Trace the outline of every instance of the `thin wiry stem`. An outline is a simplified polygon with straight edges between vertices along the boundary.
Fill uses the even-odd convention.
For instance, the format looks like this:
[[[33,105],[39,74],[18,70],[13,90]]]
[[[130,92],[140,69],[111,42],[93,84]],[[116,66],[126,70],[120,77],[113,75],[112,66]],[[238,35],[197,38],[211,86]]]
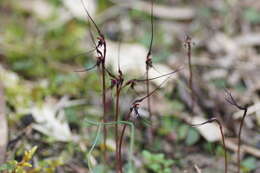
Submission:
[[[185,45],[187,48],[188,66],[189,64],[189,85],[191,96],[191,111],[193,115],[194,104],[195,94],[194,96],[193,81],[193,74],[192,69],[191,54],[191,46],[192,42],[191,41],[191,37],[187,35],[185,41]]]
[[[102,72],[101,70],[102,76],[102,96],[103,112],[103,122],[105,123],[107,122],[106,117],[106,90],[105,75],[105,64],[103,61],[102,66]],[[106,144],[107,134],[107,130],[106,126],[104,126],[103,131],[104,138],[103,141],[105,147],[104,158],[106,160],[107,160],[106,151]]]
[[[237,154],[238,152],[237,158],[238,172],[239,173],[240,173],[240,155],[241,141],[242,128],[243,126],[244,120],[247,114],[247,108],[245,108],[244,111],[244,113],[240,123],[239,131],[238,138],[238,147]]]
[[[118,122],[119,120],[119,111],[120,95],[122,87],[123,81],[124,81],[123,76],[123,74],[120,68],[120,56],[121,42],[119,42],[118,51],[118,75],[117,79],[114,75],[114,78],[116,82],[116,109],[115,118],[115,122]],[[119,129],[118,128],[118,124],[115,124],[115,132],[116,150],[116,168],[117,172],[120,172],[120,167],[121,162],[119,156],[120,158],[119,151],[119,146],[118,133]]]
[[[171,77],[167,77],[158,87],[149,93],[145,96],[139,99],[137,99],[132,103],[134,104],[138,104],[147,98],[148,98],[158,90],[162,87],[163,84],[167,82],[167,80]]]
[[[122,164],[122,147],[123,139],[127,125],[126,127],[126,123],[123,127],[119,141],[118,158],[119,156],[118,160],[119,158],[119,173],[123,173]],[[131,108],[126,117],[126,120],[124,121],[129,121],[132,111],[132,110]]]
[[[118,170],[120,169],[119,156],[119,152],[118,137],[118,124],[115,124],[115,133],[116,149],[116,168],[117,172],[121,172]],[[118,86],[116,89],[116,111],[115,118],[115,122],[118,122],[119,118],[119,107],[120,93],[120,89]]]
[[[89,71],[93,69],[97,66],[97,63],[95,64],[91,67],[77,70],[74,71],[76,72],[85,72]]]
[[[241,166],[240,159],[240,154],[241,142],[241,138],[242,130],[245,118],[247,114],[247,110],[248,110],[247,106],[244,106],[244,107],[238,104],[236,100],[233,97],[231,93],[227,90],[225,90],[225,91],[227,95],[225,98],[227,102],[234,106],[240,110],[244,111],[240,124],[239,129],[238,136],[238,140],[237,157],[237,173],[240,173],[240,164]]]
[[[135,88],[133,87],[137,84],[135,83],[141,82],[145,82],[148,80],[146,79],[132,79],[130,80],[126,81],[128,82],[123,83],[125,84],[121,87],[124,88],[128,86],[132,87],[130,88]],[[173,71],[169,73],[163,74],[163,75],[148,79],[150,82],[150,80],[154,80],[159,78],[171,75],[181,70],[182,70],[182,68],[178,68],[178,69]]]
[[[147,80],[150,80],[148,81],[153,80],[163,77],[168,76],[181,70],[183,69],[181,68],[176,68],[178,69],[171,72],[158,76],[153,78],[145,79],[136,79],[136,82],[143,82]]]
[[[222,141],[224,149],[225,165],[225,173],[229,172],[228,171],[228,167],[227,156],[227,151],[225,142],[225,138],[222,125],[219,120],[214,117],[202,123],[193,125],[191,126],[199,126],[209,123],[216,122],[218,124],[222,138]]]
[[[110,88],[113,89],[115,85],[116,87],[116,96],[115,113],[115,122],[118,122],[120,118],[119,117],[119,111],[120,95],[122,87],[124,81],[123,74],[120,68],[120,60],[119,62],[120,56],[120,43],[119,45],[118,63],[118,74],[117,76],[115,75],[107,69],[105,69],[108,75],[112,78],[111,80],[111,84]],[[115,132],[116,150],[116,172],[119,173],[120,171],[120,164],[121,162],[119,160],[119,150],[118,133],[118,124],[115,124]]]
[[[150,83],[148,79],[149,79],[149,70],[151,66],[152,68],[152,61],[151,57],[152,49],[154,34],[153,13],[153,0],[151,0],[151,19],[150,17],[151,23],[151,38],[149,48],[149,50],[146,57],[146,91],[148,95],[150,92]],[[152,115],[151,105],[151,101],[149,96],[147,100],[147,105],[149,116],[150,119]]]
[[[158,87],[151,92],[144,96],[138,99],[134,100],[130,109],[125,119],[127,121],[129,121],[131,116],[131,113],[134,111],[137,116],[139,116],[138,107],[139,109],[139,104],[143,101],[148,98],[158,90],[162,87],[162,86],[169,78],[169,77],[163,81]],[[126,129],[126,125],[123,126],[123,127],[119,141],[119,159],[120,165],[119,163],[120,169],[120,173],[122,173],[123,172],[122,167],[122,155],[121,157],[122,153],[121,152],[123,140],[124,134]]]
[[[83,7],[88,17],[94,25],[99,35],[103,35],[100,30],[99,28],[89,13],[85,5],[84,0],[81,0],[81,2],[83,5]]]
[[[96,50],[100,60],[101,66],[102,84],[102,95],[103,113],[103,122],[106,123],[106,85],[105,78],[106,80],[105,71],[106,73],[105,68],[106,50],[106,43],[105,38],[101,31],[89,13],[85,5],[84,0],[81,0],[84,9],[88,17],[91,21],[95,27],[96,30],[99,36],[98,39],[98,43],[96,47]],[[107,134],[107,129],[105,125],[103,128],[103,133],[104,137],[103,140],[105,148],[104,153],[104,159],[106,163],[107,161],[106,142]],[[98,49],[103,46],[103,52],[100,50]]]
[[[225,173],[227,173],[228,169],[227,156],[227,151],[225,141],[224,134],[221,123],[217,120],[216,122],[217,122],[220,128],[221,136],[222,134],[222,142],[224,147],[224,151],[225,163]]]
[[[107,69],[106,70],[109,75],[112,79],[113,83],[111,87],[112,89],[115,84],[116,86],[116,110],[115,121],[118,121],[119,115],[119,102],[120,92],[124,85],[123,86],[124,82],[123,75],[120,69],[120,66],[117,67],[119,67],[118,70],[119,75],[117,76],[116,76]],[[122,171],[122,163],[121,152],[122,142],[126,127],[123,127],[123,129],[119,140],[117,140],[118,136],[118,126],[116,126],[115,137],[116,135],[116,147],[119,149],[116,149],[116,160],[118,160],[119,161],[115,161],[118,163],[116,168],[117,172],[121,173]],[[158,88],[157,88],[150,93],[143,97],[139,99],[137,99],[132,103],[132,107],[130,109],[130,113],[127,115],[126,120],[129,120],[130,116],[130,114],[133,110],[138,115],[139,115],[138,111],[138,107],[139,103],[143,101],[144,99],[148,98],[155,92],[159,89],[160,89],[163,84],[169,79],[169,77],[163,81]],[[170,75],[178,71],[179,70],[176,70],[172,72],[161,76],[162,77]],[[127,83],[129,84],[129,80]]]

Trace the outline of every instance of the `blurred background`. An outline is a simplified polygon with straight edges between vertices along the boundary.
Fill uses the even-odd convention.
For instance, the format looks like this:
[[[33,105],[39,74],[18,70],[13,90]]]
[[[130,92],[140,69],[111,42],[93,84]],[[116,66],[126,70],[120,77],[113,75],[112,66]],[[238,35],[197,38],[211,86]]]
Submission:
[[[192,127],[188,124],[204,121],[216,116],[223,125],[228,150],[229,172],[236,172],[236,153],[238,129],[243,112],[226,102],[225,97],[225,89],[229,90],[240,105],[247,105],[249,109],[244,126],[242,136],[241,171],[245,172],[260,173],[260,167],[260,11],[260,1],[250,0],[202,0],[198,1],[178,0],[157,0],[154,4],[153,12],[154,20],[154,40],[152,50],[153,68],[149,71],[152,78],[183,67],[181,71],[172,75],[170,80],[157,92],[151,97],[153,118],[148,124],[135,120],[134,167],[138,173],[154,172],[158,173],[183,172],[222,173],[224,168],[224,150],[218,128],[215,123],[200,127]],[[33,165],[40,173],[49,170],[56,172],[88,172],[87,154],[93,143],[98,128],[87,123],[83,119],[99,121],[102,115],[100,72],[96,69],[83,73],[74,72],[81,69],[91,67],[95,62],[94,45],[90,33],[94,34],[94,40],[98,36],[93,24],[89,25],[89,19],[80,0],[0,0],[0,80],[4,95],[0,95],[0,100],[5,100],[5,112],[1,118],[8,120],[8,126],[0,126],[0,132],[8,131],[8,142],[1,134],[0,139],[5,145],[0,147],[8,147],[6,152],[0,154],[5,155],[7,160],[21,160],[24,151],[38,145],[38,149],[33,159]],[[116,72],[119,64],[126,79],[144,78],[146,56],[149,46],[152,32],[150,19],[151,3],[146,0],[84,0],[84,4],[106,38],[107,44],[107,66],[112,71]],[[91,162],[95,172],[113,172],[115,144],[112,126],[108,135],[109,165],[102,162],[102,141],[98,142],[91,156]],[[120,106],[122,117],[129,108],[131,100],[145,95],[144,84],[137,85],[137,93],[129,90],[123,91]],[[185,39],[188,34],[192,39],[192,56],[193,86],[195,97],[193,112],[189,86],[189,68]],[[112,118],[114,104],[115,92],[108,90],[107,95]],[[125,163],[128,159],[129,135],[128,131],[123,150]],[[145,120],[147,114],[146,102],[139,108]],[[152,88],[156,88],[164,80],[160,78],[151,82]],[[153,135],[149,137],[151,130]]]

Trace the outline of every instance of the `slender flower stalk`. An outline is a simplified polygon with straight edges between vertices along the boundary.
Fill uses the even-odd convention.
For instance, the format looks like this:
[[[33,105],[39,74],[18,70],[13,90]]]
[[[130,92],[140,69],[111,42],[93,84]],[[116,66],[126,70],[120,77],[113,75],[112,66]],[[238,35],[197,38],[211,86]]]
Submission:
[[[187,49],[188,64],[189,66],[189,85],[191,100],[191,109],[192,115],[194,110],[194,106],[195,96],[193,86],[193,73],[192,69],[191,54],[191,43],[192,45],[191,37],[187,35],[185,41],[185,45]]]
[[[146,94],[149,94],[150,92],[150,81],[148,80],[149,78],[149,70],[152,66],[153,68],[151,55],[152,51],[153,39],[154,32],[153,15],[153,0],[151,0],[151,19],[150,17],[151,25],[151,38],[148,52],[146,58]],[[151,105],[151,101],[150,96],[147,100],[147,105],[149,116],[150,119],[152,115]]]
[[[246,106],[242,107],[244,106],[238,105],[238,104],[234,98],[233,97],[231,93],[227,90],[226,91],[227,96],[225,97],[226,101],[240,110],[244,111],[240,124],[239,129],[238,136],[238,140],[237,157],[237,173],[240,173],[240,165],[241,165],[240,161],[241,139],[242,130],[245,118],[247,114],[248,107]]]
[[[104,34],[101,31],[93,19],[90,15],[87,9],[83,0],[81,0],[82,3],[85,11],[88,17],[93,24],[98,34],[98,43],[96,47],[96,51],[98,55],[96,66],[97,64],[98,68],[100,64],[101,65],[102,85],[102,96],[103,114],[102,120],[105,124],[106,122],[106,100],[106,77],[105,73],[106,73],[105,67],[106,53],[106,42]],[[104,134],[103,142],[105,147],[104,152],[104,157],[105,163],[107,160],[106,146],[107,130],[105,125],[103,128],[103,136]],[[100,48],[103,48],[103,50],[100,50]]]
[[[132,105],[129,110],[129,111],[126,116],[125,119],[125,121],[129,121],[131,117],[131,113],[134,112],[137,117],[137,118],[141,116],[140,115],[138,111],[140,103],[144,101],[146,99],[147,99],[158,90],[162,87],[162,86],[169,78],[169,77],[163,81],[158,87],[146,95],[140,98],[135,100],[132,104]],[[126,127],[126,125],[123,126],[123,127],[119,141],[119,173],[121,173],[123,172],[122,165],[122,148],[123,138],[125,133]],[[129,84],[130,86],[130,83]]]

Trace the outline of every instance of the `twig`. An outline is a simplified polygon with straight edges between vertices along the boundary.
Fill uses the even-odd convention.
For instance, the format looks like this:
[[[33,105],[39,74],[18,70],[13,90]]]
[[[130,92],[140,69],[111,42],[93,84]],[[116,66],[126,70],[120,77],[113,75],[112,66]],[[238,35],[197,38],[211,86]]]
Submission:
[[[247,145],[241,145],[241,150],[244,154],[245,153],[249,154],[257,158],[260,158],[260,150],[251,146]],[[233,151],[237,151],[238,146],[235,142],[234,143],[232,139],[228,138],[226,140],[226,144],[227,148],[228,148]]]
[[[194,168],[196,172],[197,173],[202,173],[201,169],[195,164],[194,163]]]

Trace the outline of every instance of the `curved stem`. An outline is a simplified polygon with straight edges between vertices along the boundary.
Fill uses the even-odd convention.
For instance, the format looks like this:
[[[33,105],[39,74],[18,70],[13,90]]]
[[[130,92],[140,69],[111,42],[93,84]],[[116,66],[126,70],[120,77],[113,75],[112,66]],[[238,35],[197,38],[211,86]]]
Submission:
[[[95,122],[95,125],[98,125],[98,128],[96,136],[94,142],[89,151],[87,155],[87,157],[88,161],[87,161],[89,169],[91,173],[93,172],[92,169],[91,161],[90,158],[91,154],[94,149],[94,148],[98,141],[100,136],[101,128],[101,124],[96,124]]]
[[[242,128],[244,123],[244,120],[247,114],[247,108],[244,108],[244,113],[242,119],[240,123],[238,138],[238,142],[237,157],[237,167],[238,171],[236,172],[240,173],[240,155],[241,141]]]

